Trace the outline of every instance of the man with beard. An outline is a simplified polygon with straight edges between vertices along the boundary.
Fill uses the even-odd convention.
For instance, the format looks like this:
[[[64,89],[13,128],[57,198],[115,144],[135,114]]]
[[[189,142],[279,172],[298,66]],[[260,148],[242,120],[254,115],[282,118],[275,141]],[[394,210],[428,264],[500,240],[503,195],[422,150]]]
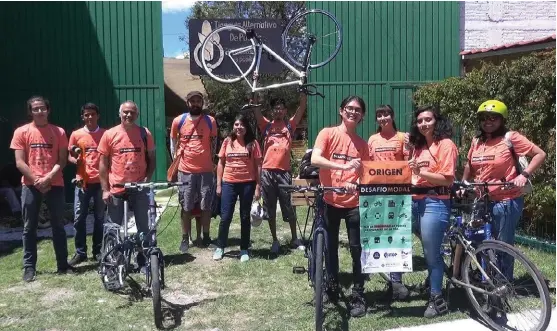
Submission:
[[[301,92],[298,107],[293,117],[287,118],[287,108],[283,99],[271,100],[271,111],[272,117],[271,121],[264,117],[258,107],[253,110],[264,141],[264,158],[262,166],[261,179],[263,203],[269,215],[269,225],[273,241],[271,248],[271,253],[278,254],[280,246],[276,232],[276,215],[277,199],[279,202],[284,222],[289,223],[292,237],[290,244],[292,248],[304,249],[302,242],[297,238],[296,227],[296,214],[292,206],[290,193],[279,189],[279,185],[292,185],[291,165],[290,161],[291,153],[292,135],[300,121],[306,109],[307,95]]]
[[[176,117],[173,121],[171,127],[171,151],[174,158],[180,158],[178,169],[178,181],[190,183],[179,187],[179,198],[182,208],[181,212],[182,226],[182,238],[180,250],[184,254],[189,249],[190,241],[192,212],[198,202],[201,212],[201,222],[196,224],[198,233],[199,229],[203,230],[202,244],[207,247],[211,244],[210,231],[210,220],[212,212],[213,171],[212,154],[213,139],[217,137],[217,126],[214,117],[202,113],[204,101],[202,93],[198,91],[191,91],[186,98],[189,112]],[[199,234],[196,243],[200,239]]]

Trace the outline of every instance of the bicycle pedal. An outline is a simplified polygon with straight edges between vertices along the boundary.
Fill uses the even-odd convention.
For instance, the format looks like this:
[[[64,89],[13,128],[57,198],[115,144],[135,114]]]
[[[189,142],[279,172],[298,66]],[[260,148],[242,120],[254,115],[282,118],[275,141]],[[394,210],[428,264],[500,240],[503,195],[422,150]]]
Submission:
[[[436,300],[435,301],[434,303],[437,309],[440,314],[444,314],[444,313],[448,312],[448,305],[446,301],[444,299],[440,298]]]
[[[294,274],[302,274],[306,273],[306,268],[304,267],[300,267],[296,266],[292,268]]]

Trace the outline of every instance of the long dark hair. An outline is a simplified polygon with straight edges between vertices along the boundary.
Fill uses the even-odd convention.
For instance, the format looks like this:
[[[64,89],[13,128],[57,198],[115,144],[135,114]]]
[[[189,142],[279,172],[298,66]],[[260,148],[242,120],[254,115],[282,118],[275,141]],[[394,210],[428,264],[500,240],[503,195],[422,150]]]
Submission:
[[[249,121],[247,117],[243,114],[238,114],[240,115],[237,115],[233,123],[237,121],[241,122],[245,128],[246,132],[244,137],[244,141],[247,149],[248,149],[250,156],[255,142],[256,141],[254,133],[249,123]],[[229,133],[228,137],[232,144],[237,138],[237,136],[233,128]]]
[[[377,107],[375,112],[376,114],[375,120],[376,119],[377,121],[377,113],[380,112],[385,112],[389,114],[391,116],[393,127],[396,133],[398,131],[394,118],[394,109],[389,105],[381,105]],[[378,125],[377,132],[381,132],[381,128],[382,129],[380,125]]]
[[[497,115],[502,118],[501,119],[501,124],[498,129],[491,133],[490,136],[492,138],[502,137],[509,131],[507,127],[506,126],[506,119],[500,115]],[[478,127],[477,132],[475,137],[481,140],[482,141],[487,141],[487,136],[485,132],[482,129],[480,120],[478,115]]]
[[[428,111],[432,112],[434,116],[435,120],[435,126],[433,132],[433,140],[437,142],[443,139],[450,138],[452,137],[452,126],[449,120],[445,116],[441,114],[438,108],[434,106],[423,106],[419,107],[415,110],[409,137],[409,142],[417,148],[421,148],[427,145],[426,139],[419,131],[417,124],[417,118],[420,113]]]

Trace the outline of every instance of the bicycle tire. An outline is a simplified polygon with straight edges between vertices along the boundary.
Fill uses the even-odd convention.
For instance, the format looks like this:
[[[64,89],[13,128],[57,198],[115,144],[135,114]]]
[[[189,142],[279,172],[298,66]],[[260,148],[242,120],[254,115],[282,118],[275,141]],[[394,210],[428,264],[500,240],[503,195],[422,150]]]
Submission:
[[[315,257],[315,267],[314,290],[315,312],[315,317],[316,331],[322,331],[323,321],[323,309],[324,271],[324,234],[320,232],[316,236],[316,249],[314,257]]]
[[[475,254],[478,255],[485,250],[494,250],[511,255],[514,259],[514,263],[522,263],[528,272],[532,277],[540,295],[540,298],[544,306],[541,310],[541,322],[531,331],[543,331],[547,329],[551,316],[551,302],[548,288],[541,273],[533,263],[519,250],[513,246],[497,240],[484,240],[475,250]],[[465,287],[466,293],[475,311],[480,315],[483,320],[496,330],[506,330],[489,316],[480,305],[473,293],[473,289]],[[472,260],[471,256],[467,254],[465,258],[461,272],[463,283],[470,284],[470,269]],[[488,253],[491,257],[493,253]],[[517,330],[515,327],[513,330]]]
[[[292,19],[288,23],[282,35],[282,44],[283,50],[290,62],[294,64],[299,67],[303,67],[303,63],[299,61],[299,59],[294,58],[289,50],[288,39],[289,31],[296,23],[300,25],[307,15],[314,14],[323,15],[327,17],[331,20],[338,32],[338,36],[336,40],[335,48],[333,52],[321,62],[314,64],[309,64],[308,68],[313,69],[321,67],[325,65],[335,58],[339,51],[342,45],[342,28],[340,24],[336,18],[331,14],[323,10],[317,9],[311,9],[303,12],[297,15]]]
[[[215,38],[220,32],[225,31],[235,31],[239,33],[243,33],[244,35],[248,32],[246,30],[240,27],[233,25],[227,25],[216,29],[209,34],[205,39],[201,47],[201,61],[202,67],[209,77],[219,82],[228,84],[237,82],[246,77],[252,72],[255,66],[256,62],[257,55],[255,42],[253,39],[249,39],[251,46],[237,48],[239,49],[246,48],[246,49],[250,48],[255,53],[248,68],[245,72],[240,71],[241,75],[233,78],[228,79],[222,78],[213,73],[213,69],[218,68],[220,64],[213,68],[209,68],[206,57],[207,52],[202,51],[207,48],[207,43]],[[226,53],[227,56],[229,51],[225,52],[223,48],[221,47],[222,52]],[[217,43],[216,45],[221,46]]]
[[[109,279],[115,275],[110,276],[106,274],[110,271],[108,269],[104,264],[107,258],[111,259],[110,263],[115,263],[120,260],[122,260],[122,255],[119,251],[118,254],[113,250],[115,246],[119,244],[119,237],[112,233],[107,233],[103,238],[102,246],[101,249],[102,253],[99,267],[101,272],[100,273],[101,280],[104,286],[107,291],[114,291],[115,288],[108,287]]]
[[[161,298],[161,292],[160,269],[160,263],[158,254],[150,254],[150,263],[151,285],[150,283],[153,305],[154,318],[155,326],[160,329],[163,328],[163,320]]]

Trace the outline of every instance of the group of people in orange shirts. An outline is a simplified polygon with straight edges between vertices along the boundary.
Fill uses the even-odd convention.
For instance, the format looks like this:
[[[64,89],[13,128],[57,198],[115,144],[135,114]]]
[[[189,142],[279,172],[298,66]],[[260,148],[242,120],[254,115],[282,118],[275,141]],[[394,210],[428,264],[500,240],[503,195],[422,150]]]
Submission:
[[[156,166],[153,138],[148,130],[135,124],[140,112],[134,101],[125,101],[119,108],[121,123],[106,131],[98,127],[99,109],[93,104],[83,105],[81,113],[85,126],[71,133],[69,143],[63,129],[48,123],[49,101],[41,97],[33,97],[26,102],[32,122],[16,129],[10,146],[15,152],[17,166],[23,175],[22,212],[25,225],[23,236],[24,252],[24,281],[35,279],[37,218],[40,204],[44,198],[52,216],[53,241],[59,273],[73,272],[73,266],[86,260],[85,219],[90,198],[95,200],[95,219],[92,253],[95,258],[100,251],[105,204],[112,222],[121,223],[123,215],[123,198],[129,199],[140,232],[147,232],[147,195],[143,192],[128,194],[113,185],[126,182],[149,181]],[[365,118],[366,104],[360,96],[350,96],[342,100],[338,109],[341,124],[320,130],[313,147],[310,164],[319,168],[319,180],[323,186],[344,186],[350,194],[325,193],[324,199],[331,268],[325,301],[334,301],[339,299],[338,270],[338,243],[341,218],[346,222],[353,268],[353,285],[349,303],[351,316],[357,317],[365,315],[364,282],[360,259],[361,253],[359,199],[357,189],[361,175],[363,161],[407,161],[412,172],[413,196],[413,230],[421,238],[428,267],[430,296],[424,316],[430,318],[440,314],[443,265],[439,252],[450,213],[450,188],[455,178],[458,150],[452,139],[451,122],[434,106],[419,107],[414,111],[410,133],[397,131],[394,109],[388,105],[377,106],[374,116],[378,129],[366,142],[355,130]],[[204,100],[201,92],[193,91],[187,95],[188,112],[174,118],[171,128],[171,155],[179,159],[178,180],[190,183],[179,189],[182,226],[181,252],[187,252],[191,242],[191,219],[198,218],[196,244],[206,246],[214,245],[213,260],[222,260],[227,246],[229,229],[238,199],[241,228],[240,261],[249,262],[250,234],[250,209],[253,201],[262,198],[272,237],[271,253],[279,253],[280,245],[276,232],[277,201],[284,221],[290,224],[291,236],[290,246],[295,249],[305,249],[296,232],[296,215],[287,192],[279,189],[279,184],[292,184],[290,161],[292,136],[306,109],[306,94],[300,94],[299,105],[293,117],[288,117],[285,100],[271,100],[271,118],[264,117],[259,107],[253,110],[264,143],[260,146],[245,114],[238,115],[217,153],[216,142],[218,131],[216,120],[203,112]],[[518,132],[507,129],[508,107],[500,101],[488,100],[477,108],[478,133],[472,142],[462,180],[514,182],[513,189],[490,188],[493,236],[512,245],[524,202],[521,189],[545,158],[545,152]],[[73,163],[85,162],[88,177],[87,188],[75,188],[76,255],[68,262],[64,228],[61,222],[64,202],[62,170],[68,160]],[[220,221],[217,240],[213,245],[209,229],[215,190],[220,200]],[[400,273],[391,273],[393,299],[404,299],[408,294]],[[518,174],[515,159],[518,155],[531,158],[530,164]],[[85,147],[85,159],[81,160],[72,151],[72,146],[80,144]],[[216,172],[211,158],[216,154],[218,158]],[[512,278],[512,257],[506,262]]]

